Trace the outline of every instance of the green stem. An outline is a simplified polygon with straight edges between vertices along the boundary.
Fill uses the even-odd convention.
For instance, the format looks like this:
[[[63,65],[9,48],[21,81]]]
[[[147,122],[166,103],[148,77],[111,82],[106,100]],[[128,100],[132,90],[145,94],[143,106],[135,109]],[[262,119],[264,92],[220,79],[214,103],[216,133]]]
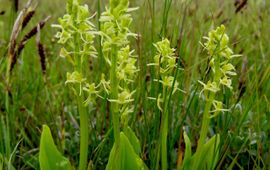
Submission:
[[[86,110],[86,109],[83,105],[83,97],[81,96],[77,96],[78,108],[80,116],[80,155],[79,170],[86,170],[87,165],[88,149],[88,136],[89,132],[88,123],[88,116]]]
[[[209,129],[210,119],[210,110],[215,97],[215,93],[211,92],[210,92],[208,101],[207,102],[205,106],[205,108],[203,114],[203,119],[202,126],[200,134],[200,136],[197,149],[196,152],[195,161],[192,167],[192,170],[197,170],[199,166],[201,157],[202,155],[202,149],[206,139],[208,130]]]
[[[79,170],[85,170],[87,169],[88,149],[89,131],[88,122],[88,118],[86,109],[83,104],[84,100],[84,95],[82,94],[80,94],[81,86],[80,84],[77,89],[77,101],[78,109],[80,117],[80,155],[79,166]],[[82,62],[83,56],[81,56],[79,55],[80,47],[79,38],[80,38],[78,34],[76,34],[74,38],[75,44],[75,56],[74,54],[75,60],[75,70],[80,73],[82,73]]]
[[[172,0],[165,0],[165,2],[163,11],[162,26],[161,31],[160,33],[161,37],[165,37],[166,36],[167,28],[168,16],[172,2]]]
[[[6,116],[6,126],[7,130],[6,135],[6,156],[9,157],[10,153],[10,122],[11,124],[10,118],[11,114],[10,109],[10,101],[9,97],[10,83],[11,85],[10,80],[10,70],[12,59],[12,58],[9,54],[7,60],[6,77],[6,85],[7,85],[6,89],[5,100]]]
[[[151,32],[151,43],[153,44],[155,40],[155,36],[154,38],[155,32],[155,27],[156,29],[155,24],[155,13],[156,15],[155,8],[156,10],[155,5],[155,0],[152,0],[152,16],[151,21],[152,19]],[[151,49],[151,53],[153,56],[154,52],[154,47],[152,44]]]
[[[104,57],[102,51],[102,49],[101,36],[98,36],[98,44],[99,48],[98,48],[99,68],[101,71],[97,73],[103,73],[105,62]],[[98,0],[97,5],[97,14],[98,18],[97,16],[98,20],[97,25],[98,31],[100,31],[101,25],[100,21],[99,20],[101,16],[101,6],[100,2],[101,4],[100,0]],[[100,76],[101,75],[97,76],[100,77]]]
[[[9,74],[11,60],[11,56],[9,56],[7,60],[8,60],[7,62],[6,77],[6,82],[7,88],[6,86],[7,90],[6,88],[5,104],[6,112],[9,113],[9,95],[10,81],[10,72]]]
[[[209,99],[206,104],[205,109],[203,115],[203,119],[202,128],[200,134],[200,138],[198,144],[198,148],[200,148],[205,142],[205,141],[207,134],[209,126],[210,120],[210,110],[214,99],[215,93],[211,92],[210,91]]]
[[[168,115],[166,111],[164,113],[163,122],[163,126],[161,130],[161,160],[162,170],[167,170],[168,165],[167,162],[167,143],[168,127]]]
[[[167,170],[168,166],[167,157],[167,144],[168,128],[168,110],[167,112],[168,103],[166,94],[167,90],[165,87],[163,90],[164,106],[164,108],[162,116],[161,133],[161,162],[162,170]]]
[[[210,119],[210,111],[215,98],[215,93],[210,91],[209,91],[207,95],[205,96],[208,96],[208,100],[207,101],[204,109],[202,126],[201,130],[197,148],[195,155],[195,161],[192,167],[192,170],[196,170],[199,168],[200,162],[202,155],[202,149],[206,139],[208,130],[209,129]],[[220,65],[220,58],[215,56],[216,60],[214,67],[215,73],[213,79],[214,82],[218,82],[217,84],[219,88],[219,82],[221,78]]]
[[[111,91],[111,99],[116,100],[118,99],[118,83],[119,83],[116,76],[117,70],[117,56],[118,54],[116,45],[113,45],[111,53],[111,66],[110,73]],[[111,102],[111,110],[113,123],[114,135],[116,146],[119,146],[120,142],[120,135],[119,118],[119,114],[118,103],[114,102]]]

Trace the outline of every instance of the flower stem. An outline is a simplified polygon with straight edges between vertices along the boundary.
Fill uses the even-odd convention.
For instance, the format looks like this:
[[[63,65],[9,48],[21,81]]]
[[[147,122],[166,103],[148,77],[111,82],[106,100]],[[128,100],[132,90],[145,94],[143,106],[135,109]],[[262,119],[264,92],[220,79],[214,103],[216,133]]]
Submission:
[[[111,90],[111,99],[117,100],[118,96],[118,82],[116,74],[117,72],[117,56],[118,54],[116,45],[114,45],[112,46],[111,55],[111,67],[110,72]],[[120,142],[120,135],[119,118],[119,114],[118,103],[114,102],[111,102],[111,110],[113,123],[114,135],[116,146],[119,146]]]
[[[167,158],[167,143],[168,127],[168,110],[167,112],[168,103],[166,94],[167,90],[165,87],[163,90],[164,106],[164,108],[162,116],[161,133],[161,162],[162,170],[167,170],[168,165]]]
[[[168,165],[167,164],[167,142],[168,126],[168,116],[167,111],[164,111],[163,122],[161,129],[161,160],[162,170],[167,170]]]
[[[86,170],[87,163],[88,147],[88,136],[89,132],[88,123],[88,118],[86,110],[84,106],[83,105],[83,97],[81,96],[77,96],[78,107],[80,116],[80,155],[79,170]]]
[[[89,134],[88,119],[87,113],[86,109],[83,104],[84,100],[84,98],[83,94],[80,94],[80,93],[81,85],[79,85],[77,89],[77,99],[78,109],[80,117],[80,155],[79,166],[79,170],[86,170],[87,168],[88,147]],[[76,61],[75,66],[75,70],[78,72],[82,73],[82,56],[78,55],[80,50],[79,39],[79,34],[76,34],[74,38],[75,44],[75,56],[74,56]]]
[[[206,139],[208,130],[209,129],[210,117],[210,110],[215,97],[215,93],[211,92],[209,92],[209,98],[207,102],[206,103],[205,108],[203,114],[203,119],[202,126],[200,134],[200,136],[197,149],[196,152],[195,161],[192,167],[192,170],[197,170],[199,166],[201,157],[202,155],[202,149]]]
[[[210,118],[210,111],[213,103],[215,99],[215,94],[217,93],[209,91],[207,95],[206,93],[207,98],[208,98],[204,109],[203,116],[202,129],[201,127],[200,137],[198,143],[197,149],[195,155],[195,162],[192,167],[192,170],[197,170],[199,167],[200,161],[202,156],[202,152],[203,146],[205,142],[207,136],[208,128],[209,130]],[[214,67],[215,72],[213,76],[213,80],[218,84],[219,87],[219,82],[221,78],[220,65],[220,58],[218,57],[217,56],[216,61]]]

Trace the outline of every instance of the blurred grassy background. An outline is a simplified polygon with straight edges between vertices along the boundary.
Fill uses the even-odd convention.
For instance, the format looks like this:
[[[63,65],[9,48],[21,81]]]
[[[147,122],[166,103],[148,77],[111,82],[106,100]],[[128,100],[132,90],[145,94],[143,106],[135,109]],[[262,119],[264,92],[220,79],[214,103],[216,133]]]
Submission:
[[[234,61],[238,75],[233,79],[234,92],[223,91],[222,98],[227,107],[236,104],[236,109],[231,113],[221,114],[212,124],[211,134],[220,133],[223,140],[222,155],[219,167],[226,169],[238,154],[236,169],[265,169],[269,168],[270,138],[270,85],[270,0],[251,0],[237,13],[234,3],[241,0],[141,0],[130,0],[130,7],[140,6],[139,10],[133,13],[134,21],[132,27],[132,31],[139,34],[140,38],[131,42],[139,56],[142,74],[146,79],[150,73],[145,64],[151,62],[153,55],[153,48],[152,43],[166,37],[170,39],[174,47],[178,49],[183,70],[178,76],[181,89],[185,90],[187,94],[179,94],[174,97],[170,119],[169,146],[169,157],[171,170],[175,168],[180,151],[183,150],[183,141],[181,137],[183,126],[187,130],[195,148],[199,134],[203,104],[198,96],[197,80],[204,78],[207,65],[207,56],[199,43],[208,31],[221,24],[225,24],[231,41],[232,47],[236,54],[244,55]],[[12,160],[13,166],[17,169],[39,169],[38,162],[38,150],[41,124],[48,124],[51,128],[59,149],[68,156],[73,164],[77,164],[79,151],[78,116],[75,102],[68,88],[64,86],[66,72],[72,68],[59,56],[59,48],[54,37],[57,30],[52,28],[50,24],[57,23],[57,19],[65,13],[65,0],[41,0],[34,1],[37,5],[36,13],[31,22],[20,36],[27,32],[42,19],[49,15],[53,16],[46,25],[41,34],[42,41],[46,48],[47,66],[47,73],[42,76],[34,38],[28,42],[13,71],[11,92],[12,96],[12,107],[11,112],[12,118],[10,147],[16,151]],[[12,0],[0,0],[0,12],[5,11],[5,15],[0,15],[0,114],[1,118],[0,127],[0,160],[5,163],[11,155],[6,155],[6,114],[4,101],[7,88],[5,82],[6,55],[10,33],[16,16],[12,7]],[[150,168],[154,164],[153,160],[155,153],[153,147],[157,139],[159,117],[152,107],[156,102],[146,101],[142,103],[140,95],[137,100],[138,107],[134,112],[131,122],[142,145],[143,152],[142,157]],[[91,142],[89,146],[90,157],[96,169],[104,169],[112,144],[111,140],[105,141],[106,145],[101,146],[95,151],[109,129],[108,114],[104,105],[104,101],[99,101],[96,111],[89,114],[91,118]],[[97,10],[97,0],[83,0],[89,5],[90,11],[94,14]],[[146,88],[146,95],[151,96],[150,82],[142,82]],[[99,62],[93,61],[93,75],[99,71]],[[21,0],[18,9],[22,9],[27,0]],[[107,1],[101,1],[102,10],[103,12]],[[93,22],[98,23],[97,16]],[[110,135],[110,140],[114,138]],[[18,144],[18,148],[14,147]]]

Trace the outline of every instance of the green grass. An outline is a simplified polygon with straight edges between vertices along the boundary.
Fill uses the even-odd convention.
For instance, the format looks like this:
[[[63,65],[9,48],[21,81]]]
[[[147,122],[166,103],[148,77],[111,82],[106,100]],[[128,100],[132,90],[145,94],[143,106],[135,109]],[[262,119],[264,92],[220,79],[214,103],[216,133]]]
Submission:
[[[177,169],[181,164],[185,150],[183,135],[184,130],[190,139],[193,154],[196,150],[201,130],[205,101],[198,96],[202,88],[197,80],[208,80],[206,72],[208,65],[207,53],[199,43],[206,41],[202,38],[211,30],[222,24],[226,25],[226,32],[230,38],[231,47],[235,53],[244,55],[233,60],[237,74],[233,79],[233,91],[222,89],[218,97],[224,103],[226,108],[234,107],[230,112],[226,112],[211,120],[208,134],[208,138],[220,133],[220,153],[216,169],[269,169],[270,159],[270,57],[269,39],[270,25],[270,2],[266,0],[248,0],[247,6],[238,13],[235,13],[234,1],[190,0],[139,0],[130,2],[131,7],[139,6],[139,10],[132,13],[133,20],[131,31],[140,35],[137,39],[130,38],[131,46],[138,58],[137,66],[140,70],[130,89],[136,89],[133,105],[135,110],[129,115],[128,122],[141,143],[141,152],[140,156],[149,169],[161,169],[161,164],[157,157],[162,113],[158,108],[155,100],[151,100],[147,97],[157,97],[162,91],[162,87],[153,80],[159,78],[154,67],[146,66],[151,63],[156,52],[153,43],[168,37],[178,56],[178,67],[183,69],[174,72],[174,76],[179,83],[179,88],[187,93],[178,92],[170,97],[168,105],[168,120],[167,157],[168,169]],[[7,89],[6,78],[7,56],[8,42],[16,15],[11,6],[12,1],[0,0],[0,12],[5,9],[5,14],[0,16],[0,170],[12,166],[16,169],[39,169],[39,147],[42,125],[47,124],[50,128],[56,145],[59,151],[68,158],[75,168],[79,165],[80,143],[79,126],[80,122],[76,99],[68,86],[65,85],[66,77],[66,72],[72,70],[72,66],[59,56],[60,46],[54,36],[58,30],[49,25],[58,23],[56,19],[64,15],[66,1],[55,0],[39,1],[35,15],[23,32],[19,35],[19,39],[40,21],[48,15],[53,16],[41,31],[41,41],[45,47],[47,68],[45,76],[42,72],[34,37],[26,44],[10,77],[9,111],[5,104]],[[94,169],[105,169],[114,140],[112,121],[109,102],[102,99],[97,99],[95,107],[86,106],[89,124],[88,161]],[[101,73],[105,73],[109,77],[108,67],[102,57],[101,40],[96,36],[95,43],[99,58],[85,62],[85,71],[87,79],[99,82]],[[87,3],[92,14],[98,13],[92,21],[98,28],[98,17],[109,3],[105,1],[91,1],[85,0],[81,3]],[[21,0],[20,9],[24,6],[27,0]]]

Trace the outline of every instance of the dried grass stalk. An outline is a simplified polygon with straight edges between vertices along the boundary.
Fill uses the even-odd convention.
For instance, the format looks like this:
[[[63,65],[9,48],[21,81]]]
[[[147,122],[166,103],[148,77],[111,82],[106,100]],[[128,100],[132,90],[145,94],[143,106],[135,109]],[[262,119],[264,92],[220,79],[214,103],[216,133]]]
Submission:
[[[18,36],[22,29],[23,18],[24,18],[32,2],[32,0],[29,0],[25,7],[24,8],[18,15],[13,26],[13,27],[10,38],[8,53],[9,61],[8,68],[9,66],[9,71],[13,69],[10,68],[14,67],[12,65],[12,63],[16,63],[16,53],[15,48],[16,50],[17,40]]]
[[[40,40],[40,25],[38,25],[37,28],[36,45],[37,43],[38,52],[40,59],[41,68],[44,75],[46,72],[46,57],[44,47]]]
[[[35,10],[32,10],[28,11],[23,20],[22,25],[22,29],[24,29],[30,21],[34,15],[35,14]]]
[[[47,17],[43,20],[36,26],[27,33],[20,42],[17,48],[16,52],[14,52],[12,56],[13,56],[11,63],[10,70],[11,73],[17,61],[18,55],[19,57],[21,53],[25,46],[25,45],[28,41],[30,39],[35,35],[37,34],[38,30],[38,25],[40,30],[41,29],[45,26],[45,23],[49,20],[50,16]],[[14,48],[15,50],[16,45],[16,43]]]

